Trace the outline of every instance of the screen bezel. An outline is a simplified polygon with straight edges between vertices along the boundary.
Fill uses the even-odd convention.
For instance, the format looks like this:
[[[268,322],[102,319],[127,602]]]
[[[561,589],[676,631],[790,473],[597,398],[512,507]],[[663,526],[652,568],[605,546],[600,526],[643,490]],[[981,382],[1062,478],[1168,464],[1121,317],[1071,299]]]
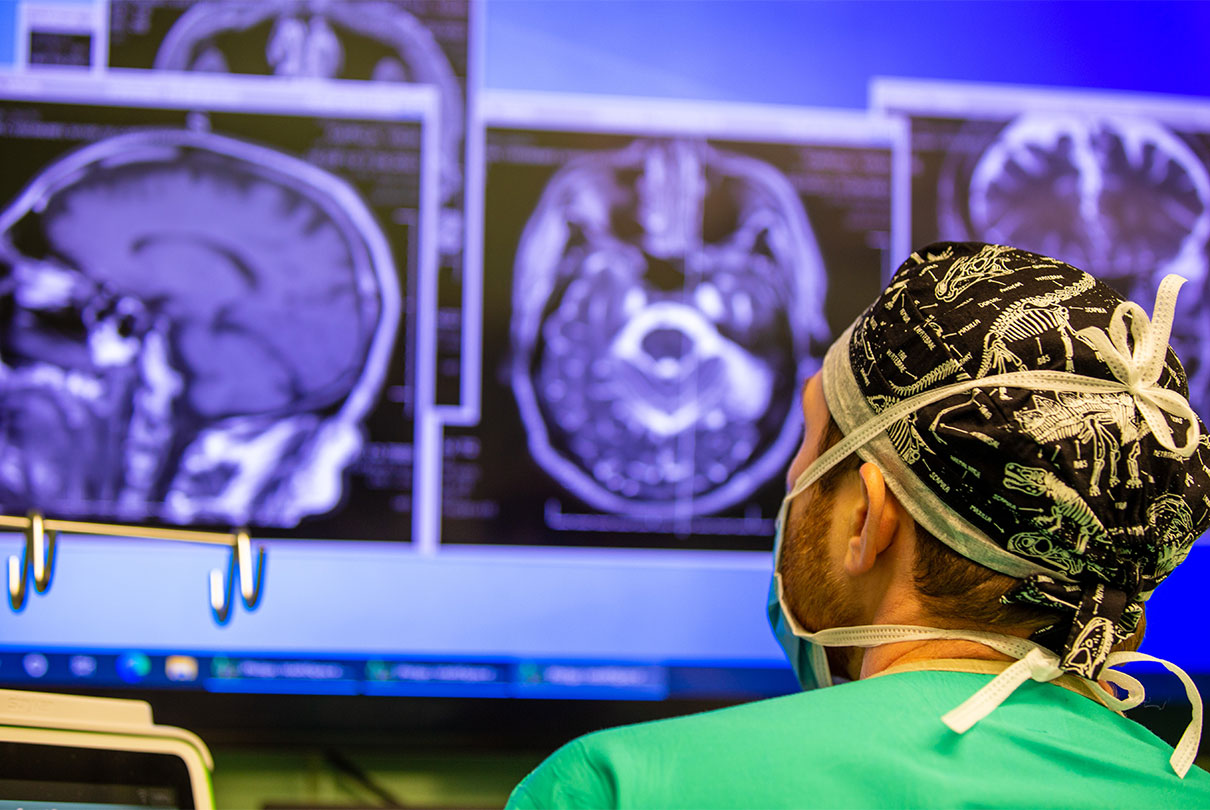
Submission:
[[[175,795],[175,807],[185,810],[193,810],[197,805],[189,767],[185,760],[173,753],[68,744],[71,737],[71,732],[50,732],[61,744],[8,738],[21,735],[22,729],[6,729],[0,735],[10,739],[0,739],[0,780],[9,779],[31,782],[79,785],[86,794],[74,797],[60,796],[44,798],[20,797],[26,801],[62,802],[67,801],[95,801],[86,795],[88,786],[127,787],[144,787],[171,790]],[[111,734],[113,738],[112,745],[121,745],[124,739]]]

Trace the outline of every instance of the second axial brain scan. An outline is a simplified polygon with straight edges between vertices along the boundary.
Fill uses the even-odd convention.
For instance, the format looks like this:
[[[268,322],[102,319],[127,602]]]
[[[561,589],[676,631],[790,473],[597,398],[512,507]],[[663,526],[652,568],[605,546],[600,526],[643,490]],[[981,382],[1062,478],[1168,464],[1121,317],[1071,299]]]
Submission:
[[[4,269],[0,321],[0,502],[6,510],[36,508],[59,515],[290,526],[337,503],[342,472],[360,445],[359,425],[379,387],[398,316],[398,289],[389,249],[371,214],[342,180],[287,155],[209,133],[162,130],[116,136],[84,147],[44,169],[0,216],[0,269]]]
[[[690,139],[641,139],[623,149],[579,156],[568,163],[551,178],[522,236],[515,264],[511,380],[534,456],[553,478],[594,508],[657,518],[713,513],[737,504],[782,468],[798,439],[797,393],[812,340],[827,339],[823,315],[824,267],[800,202],[783,176],[765,162]]]
[[[1132,300],[1150,303],[1163,276],[1175,272],[1203,287],[1208,282],[1207,246],[1210,241],[1210,175],[1204,162],[1181,137],[1155,120],[1139,117],[1030,113],[1009,122],[977,155],[952,155],[942,172],[940,224],[944,238],[972,239],[1023,247],[1057,257],[1102,278]],[[1210,343],[1210,318],[1204,295],[1186,295],[1174,329],[1173,341],[1186,360],[1195,397],[1210,392],[1210,367],[1198,357]]]
[[[451,63],[426,26],[398,4],[387,0],[203,0],[188,8],[167,34],[156,57],[155,68],[220,73],[244,73],[332,79],[337,78],[430,84],[439,90],[441,110],[440,182],[444,198],[457,191],[461,180],[460,146],[464,127],[463,94]]]

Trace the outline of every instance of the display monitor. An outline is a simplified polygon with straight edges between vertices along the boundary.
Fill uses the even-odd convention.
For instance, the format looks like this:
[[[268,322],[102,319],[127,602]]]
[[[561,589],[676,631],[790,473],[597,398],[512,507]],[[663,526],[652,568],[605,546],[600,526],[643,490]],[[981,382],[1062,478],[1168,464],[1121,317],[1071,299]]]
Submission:
[[[3,417],[2,512],[178,528],[246,529],[268,556],[259,604],[216,624],[207,602],[209,571],[227,566],[226,549],[150,540],[61,534],[49,591],[30,591],[20,612],[0,612],[0,682],[31,688],[134,691],[193,707],[167,720],[206,731],[213,723],[328,732],[342,723],[399,730],[419,723],[524,735],[515,721],[608,706],[598,724],[790,692],[796,685],[764,619],[774,520],[801,427],[797,395],[832,339],[870,302],[912,246],[936,239],[1028,239],[1031,192],[1030,174],[1075,196],[1054,213],[1086,265],[1107,230],[1205,284],[1199,105],[1141,105],[1144,124],[1064,124],[1055,109],[1085,110],[1085,98],[968,88],[957,94],[877,90],[878,112],[509,92],[484,93],[468,121],[482,121],[483,152],[464,171],[485,180],[469,200],[458,306],[441,297],[444,129],[440,91],[410,83],[106,68],[89,75],[50,69],[0,76],[1,151],[0,214],[0,406]],[[1147,651],[1210,674],[1196,594],[1206,551],[1201,543],[1150,603]],[[1122,186],[1155,193],[1140,220],[1092,191]],[[1147,305],[1150,275],[1089,266]],[[1187,357],[1203,349],[1197,310],[1179,339]],[[1023,98],[1036,99],[1043,124],[1021,123]],[[457,398],[439,391],[444,372],[460,379]],[[4,535],[0,555],[21,553],[21,537]],[[1081,158],[1064,169],[1044,145]]]

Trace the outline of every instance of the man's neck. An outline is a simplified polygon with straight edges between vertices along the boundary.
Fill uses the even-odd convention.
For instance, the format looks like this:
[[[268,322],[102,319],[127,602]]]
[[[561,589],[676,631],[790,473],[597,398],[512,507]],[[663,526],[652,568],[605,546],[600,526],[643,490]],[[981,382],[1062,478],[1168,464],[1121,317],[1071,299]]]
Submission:
[[[890,668],[927,660],[944,659],[962,659],[1012,661],[1012,657],[979,643],[957,639],[939,639],[935,640],[895,642],[864,650],[860,663],[859,678],[868,678]]]

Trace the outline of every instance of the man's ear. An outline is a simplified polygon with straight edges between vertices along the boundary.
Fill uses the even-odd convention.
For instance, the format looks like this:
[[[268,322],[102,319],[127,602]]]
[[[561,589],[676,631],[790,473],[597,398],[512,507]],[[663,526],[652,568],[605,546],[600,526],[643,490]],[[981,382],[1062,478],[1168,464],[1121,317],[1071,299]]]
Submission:
[[[904,513],[895,495],[887,489],[886,483],[880,469],[872,463],[865,462],[858,471],[862,482],[861,505],[854,517],[853,532],[850,537],[844,560],[844,567],[849,574],[856,575],[868,572],[873,566],[878,556],[890,546],[896,535]]]

